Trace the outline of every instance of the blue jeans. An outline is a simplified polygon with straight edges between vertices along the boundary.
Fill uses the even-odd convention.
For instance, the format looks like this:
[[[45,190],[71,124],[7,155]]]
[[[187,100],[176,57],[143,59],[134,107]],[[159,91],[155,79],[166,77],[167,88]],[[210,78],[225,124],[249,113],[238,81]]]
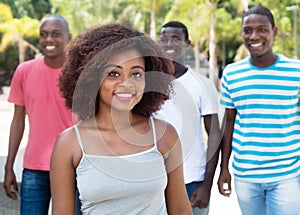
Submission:
[[[188,184],[186,184],[186,188],[188,195],[189,199],[190,198],[194,191],[200,187],[202,183],[203,182],[192,182]],[[209,204],[206,208],[202,208],[194,207],[192,208],[193,214],[194,215],[208,215],[209,209]]]
[[[21,200],[20,215],[48,215],[49,206],[51,197],[50,179],[50,175],[49,171],[43,171],[24,169],[22,175],[21,190],[20,197],[21,195]],[[77,194],[76,205],[76,214],[80,215],[82,214],[80,210],[81,205]]]
[[[291,180],[287,180],[271,183],[249,183],[240,181],[237,179],[235,179],[235,186],[236,192],[238,199],[239,205],[243,215],[300,215],[300,178],[296,178]]]
[[[21,191],[20,196],[21,194],[21,201],[20,206],[21,204],[20,215],[31,215],[33,214],[38,215],[48,215],[49,206],[51,197],[50,180],[49,171],[40,171],[34,170],[24,169],[22,174]]]

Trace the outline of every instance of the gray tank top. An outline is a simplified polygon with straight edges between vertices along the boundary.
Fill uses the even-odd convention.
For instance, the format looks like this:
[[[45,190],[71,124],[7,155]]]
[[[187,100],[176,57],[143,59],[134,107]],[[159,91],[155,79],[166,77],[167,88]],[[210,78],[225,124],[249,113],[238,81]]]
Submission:
[[[106,156],[90,155],[86,154],[84,148],[77,125],[74,126],[79,144],[83,155],[76,170],[77,178],[77,184],[80,195],[79,197],[82,204],[81,211],[85,214],[105,215],[109,214],[120,215],[134,215],[139,214],[150,215],[167,215],[164,193],[167,183],[167,175],[163,157],[157,148],[155,126],[153,118],[150,117],[153,135],[154,147],[148,150],[134,154],[122,156]]]

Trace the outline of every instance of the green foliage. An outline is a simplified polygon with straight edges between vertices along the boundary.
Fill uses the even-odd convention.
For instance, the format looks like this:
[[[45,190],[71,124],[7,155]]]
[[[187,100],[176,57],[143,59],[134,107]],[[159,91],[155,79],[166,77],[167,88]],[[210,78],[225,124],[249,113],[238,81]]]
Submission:
[[[3,22],[9,21],[13,19],[13,17],[11,9],[8,4],[7,6],[6,4],[0,3],[0,23]]]
[[[20,18],[25,16],[40,20],[44,15],[45,13],[49,13],[51,8],[51,4],[50,4],[49,0],[2,0],[3,3],[9,5],[15,18]]]
[[[150,16],[153,11],[155,12],[156,34],[159,35],[160,27],[166,22],[170,20],[176,20],[181,21],[186,24],[189,30],[191,40],[193,45],[197,44],[199,47],[199,51],[208,51],[208,47],[211,10],[206,0],[111,0],[107,1],[101,0],[75,0],[71,1],[67,0],[0,0],[7,6],[0,3],[0,23],[6,22],[12,25],[18,25],[12,19],[21,20],[25,17],[29,17],[38,20],[51,13],[57,13],[63,16],[68,20],[73,37],[81,33],[87,29],[96,25],[111,22],[122,22],[127,23],[135,28],[148,34],[150,33],[151,21]],[[241,2],[247,1],[237,0],[220,0],[217,7],[216,13],[217,21],[216,26],[217,54],[219,60],[223,58],[223,46],[225,43],[226,51],[226,58],[230,60],[234,58],[238,49],[242,44],[241,31],[241,18],[247,6]],[[274,43],[274,51],[284,54],[290,57],[293,57],[293,19],[294,21],[293,12],[285,10],[287,6],[296,5],[300,6],[300,0],[248,0],[248,7],[259,4],[270,8],[274,15],[276,24],[279,28],[279,32]],[[31,32],[31,27],[27,26],[31,21],[26,19],[26,22],[20,22],[21,28],[17,28],[20,33],[27,38],[33,39],[32,43],[37,45],[37,34],[30,34],[24,32]],[[298,37],[300,38],[300,9],[298,12]],[[13,54],[11,46],[9,46],[7,53],[11,54],[13,59],[18,55]],[[6,61],[1,61],[4,53],[0,53],[0,57],[1,67],[3,62],[9,62],[7,57]],[[28,50],[26,56],[30,57],[30,50]],[[300,52],[300,43],[298,43],[298,49]],[[7,26],[7,30],[13,26]]]
[[[118,4],[118,7],[114,7],[112,11],[113,13],[113,19],[123,23],[126,23],[143,32],[149,32],[150,26],[150,11],[148,10],[142,10],[142,8],[141,4],[136,4],[135,1],[131,1],[119,0],[115,2]]]
[[[18,48],[15,46],[8,46],[5,52],[0,52],[0,64],[1,69],[2,69],[9,71],[14,71],[18,64],[19,63],[18,58]]]
[[[14,4],[18,10],[18,12],[19,18],[26,16],[40,20],[43,16],[45,13],[49,13],[50,12],[51,6],[48,0],[15,0],[14,3]]]
[[[178,0],[180,1],[175,1],[175,2],[169,12],[166,16],[165,18],[165,22],[172,20],[177,20],[182,22],[186,25],[189,30],[190,38],[193,44],[200,38],[204,38],[204,40],[207,40],[209,36],[209,24],[210,16],[209,11],[207,6],[204,2],[203,0],[196,0],[198,1],[190,0]]]
[[[242,43],[242,39],[240,36],[240,31],[241,33],[240,27],[236,27],[241,25],[241,21],[240,17],[234,17],[225,10],[225,8],[218,8],[216,12],[217,20],[222,20],[222,22],[217,22],[216,31],[218,44],[217,46],[218,59],[222,59],[224,57],[230,61],[234,58],[235,54],[235,52]],[[224,41],[226,52],[226,56],[222,56],[223,50],[223,43]]]
[[[22,38],[27,37],[38,37],[38,33],[39,23],[40,23],[38,20],[32,19],[28,17],[24,17],[20,19],[13,19],[9,21],[0,23],[0,32],[4,33],[2,36],[1,47],[0,45],[0,50],[5,50],[6,46],[16,43]]]
[[[27,17],[23,17],[19,19],[13,17],[12,13],[8,5],[0,4],[0,9],[4,15],[6,14],[5,18],[0,24],[1,39],[0,50],[2,52],[1,59],[4,59],[1,68],[5,68],[10,69],[15,68],[19,62],[24,60],[31,59],[32,55],[29,51],[19,54],[17,50],[17,55],[15,55],[15,51],[10,47],[16,48],[18,51],[17,44],[20,48],[25,43],[29,44],[30,40],[38,37],[38,30],[40,22],[38,20]]]
[[[113,7],[116,1],[114,0],[107,1],[93,0],[68,1],[60,0],[49,0],[52,6],[51,13],[55,13],[59,14],[63,16],[68,20],[70,27],[71,33],[72,31],[73,36],[76,36],[84,31],[89,28],[97,25],[107,23],[113,21],[113,12],[112,14]]]
[[[156,35],[158,35],[160,27],[164,23],[164,18],[170,9],[174,0],[151,0],[153,1],[145,0],[117,0],[114,9],[113,7],[114,20],[126,23],[147,34],[151,33],[150,32],[150,18],[151,10],[155,11],[156,17],[155,15],[156,27]]]

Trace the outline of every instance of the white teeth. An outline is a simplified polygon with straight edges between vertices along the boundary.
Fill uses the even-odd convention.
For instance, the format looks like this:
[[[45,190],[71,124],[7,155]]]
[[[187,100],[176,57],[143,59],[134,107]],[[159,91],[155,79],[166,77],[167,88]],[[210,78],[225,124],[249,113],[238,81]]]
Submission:
[[[127,94],[123,93],[125,94],[121,93],[123,94],[115,94],[119,97],[128,98],[132,97],[132,94]]]
[[[54,46],[46,46],[46,49],[48,50],[52,50],[56,47]]]
[[[170,54],[174,53],[176,51],[174,50],[166,50],[167,53]]]
[[[257,47],[262,45],[262,43],[259,43],[255,44],[251,44],[252,47]]]

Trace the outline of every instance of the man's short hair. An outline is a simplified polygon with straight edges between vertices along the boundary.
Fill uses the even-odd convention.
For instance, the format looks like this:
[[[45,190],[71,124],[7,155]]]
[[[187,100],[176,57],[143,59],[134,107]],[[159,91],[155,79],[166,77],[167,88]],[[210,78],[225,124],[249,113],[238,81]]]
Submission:
[[[185,36],[185,40],[188,41],[189,39],[189,35],[187,27],[182,23],[178,21],[170,21],[166,23],[162,26],[161,30],[162,28],[171,27],[183,29],[182,30]]]
[[[254,6],[249,9],[249,10],[244,13],[242,21],[243,19],[244,21],[244,18],[252,14],[257,14],[265,16],[267,16],[267,17],[269,20],[272,26],[273,29],[275,26],[274,18],[273,15],[269,9],[265,7],[258,5],[259,6]]]

